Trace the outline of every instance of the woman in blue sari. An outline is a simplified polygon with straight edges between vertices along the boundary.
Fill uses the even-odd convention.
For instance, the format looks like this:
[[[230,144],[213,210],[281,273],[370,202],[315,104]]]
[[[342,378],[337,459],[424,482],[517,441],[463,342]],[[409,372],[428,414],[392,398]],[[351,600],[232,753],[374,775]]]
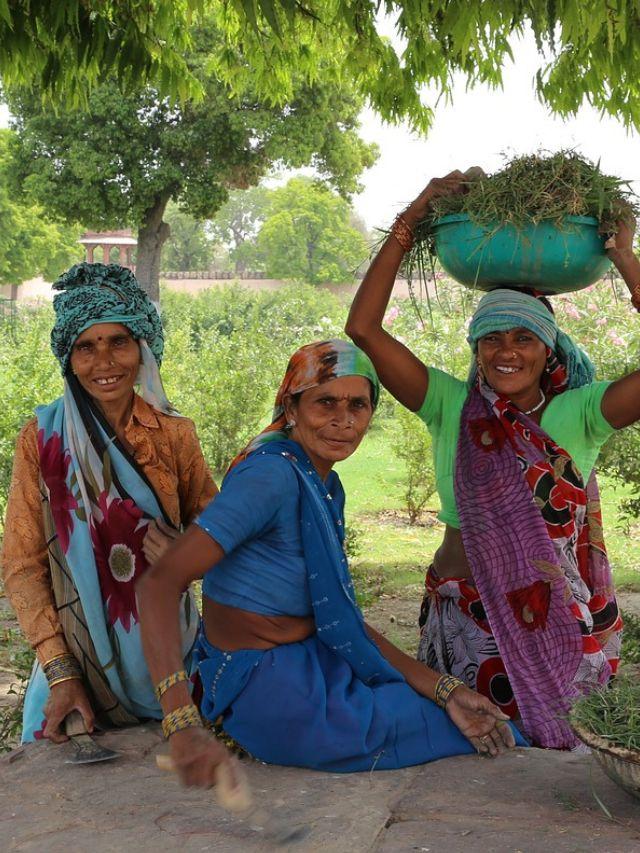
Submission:
[[[186,784],[208,786],[214,782],[216,765],[230,759],[221,744],[203,727],[200,714],[192,701],[179,650],[178,599],[190,582],[203,576],[203,625],[197,650],[203,695],[200,712],[208,722],[221,721],[223,731],[256,758],[266,762],[342,772],[397,768],[476,751],[493,755],[514,744],[514,733],[497,707],[450,675],[440,676],[400,651],[365,623],[358,609],[344,551],[344,493],[332,465],[353,454],[366,431],[378,399],[379,384],[370,360],[351,343],[335,340],[306,345],[293,355],[277,397],[272,424],[234,460],[220,494],[137,585],[145,654],[164,712],[163,727],[176,769]]]
[[[50,339],[64,379],[63,396],[39,409],[18,436],[8,504],[2,558],[5,589],[36,660],[25,699],[22,742],[46,737],[57,743],[66,739],[63,720],[74,710],[81,713],[90,732],[96,719],[101,726],[126,725],[161,714],[142,652],[134,583],[182,526],[191,522],[217,491],[206,464],[191,420],[176,415],[164,393],[159,372],[163,351],[163,335],[159,315],[129,269],[120,266],[83,263],[72,268],[54,284],[56,321]],[[191,593],[185,590],[181,607],[180,653],[189,669],[199,619]]]

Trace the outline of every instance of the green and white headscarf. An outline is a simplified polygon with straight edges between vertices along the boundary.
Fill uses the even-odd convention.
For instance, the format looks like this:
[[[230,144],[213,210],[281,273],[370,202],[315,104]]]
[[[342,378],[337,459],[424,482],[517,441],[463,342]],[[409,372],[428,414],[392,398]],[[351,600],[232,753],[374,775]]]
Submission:
[[[471,320],[467,339],[475,354],[479,339],[492,332],[508,330],[521,327],[533,332],[556,356],[561,365],[565,368],[567,376],[567,388],[577,388],[594,381],[595,369],[586,353],[565,333],[558,328],[555,316],[541,299],[523,292],[509,289],[497,289],[489,292],[482,297]],[[476,367],[474,359],[471,370],[470,381],[474,379]]]

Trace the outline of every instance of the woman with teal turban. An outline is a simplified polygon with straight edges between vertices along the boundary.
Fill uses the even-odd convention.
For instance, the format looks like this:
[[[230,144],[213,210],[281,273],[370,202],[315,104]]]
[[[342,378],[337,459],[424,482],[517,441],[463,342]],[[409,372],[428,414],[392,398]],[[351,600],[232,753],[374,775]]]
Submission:
[[[519,725],[535,746],[575,749],[578,744],[567,722],[567,711],[577,696],[607,682],[616,669],[619,655],[621,624],[603,538],[599,499],[593,470],[600,448],[614,431],[640,420],[640,370],[615,382],[595,381],[591,361],[557,325],[550,302],[531,291],[504,288],[487,293],[480,300],[468,330],[473,362],[466,382],[425,364],[383,328],[382,322],[404,252],[412,246],[414,225],[426,218],[433,198],[464,191],[466,177],[459,170],[432,182],[397,219],[389,237],[372,264],[354,300],[345,331],[370,356],[386,389],[423,421],[431,432],[444,538],[428,571],[421,617],[420,661],[485,694]],[[640,263],[632,252],[633,230],[621,222],[609,254],[630,288],[633,306],[640,310]]]
[[[50,342],[63,374],[63,396],[40,408],[18,436],[6,520],[2,559],[5,588],[24,633],[37,654],[24,705],[22,741],[45,737],[57,742],[65,739],[64,720],[72,710],[80,712],[89,731],[96,720],[101,726],[124,725],[161,714],[142,653],[135,583],[175,536],[181,525],[189,523],[217,491],[202,455],[193,423],[174,412],[165,395],[159,372],[163,351],[163,334],[159,314],[129,269],[114,265],[80,263],[53,283],[55,320]],[[183,594],[180,652],[188,669],[199,618],[190,592]]]

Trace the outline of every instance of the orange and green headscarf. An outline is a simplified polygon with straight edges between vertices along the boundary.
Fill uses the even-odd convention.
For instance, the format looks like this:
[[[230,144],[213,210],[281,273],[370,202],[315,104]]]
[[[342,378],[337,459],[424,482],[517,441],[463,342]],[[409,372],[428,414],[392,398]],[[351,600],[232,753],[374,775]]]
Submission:
[[[346,376],[363,376],[372,383],[372,404],[375,409],[379,399],[380,385],[373,363],[365,353],[350,342],[339,339],[333,339],[307,344],[296,351],[290,359],[283,380],[277,393],[271,423],[250,442],[232,461],[230,468],[242,461],[251,453],[269,441],[288,439],[284,406],[285,397],[298,394],[334,379]]]

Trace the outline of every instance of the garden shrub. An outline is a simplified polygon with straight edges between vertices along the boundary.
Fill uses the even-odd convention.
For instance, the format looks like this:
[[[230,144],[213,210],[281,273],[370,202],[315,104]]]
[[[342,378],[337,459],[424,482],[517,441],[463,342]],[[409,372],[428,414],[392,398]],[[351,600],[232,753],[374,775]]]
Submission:
[[[167,355],[163,368],[164,385],[170,400],[182,414],[194,420],[205,457],[214,472],[224,472],[230,461],[267,420],[275,384],[272,369],[264,369],[268,359],[265,353],[268,343],[258,336],[247,332],[222,335],[212,330],[203,336],[199,344],[192,336],[188,327],[169,334],[167,342]]]
[[[393,427],[390,431],[391,437],[391,445],[397,457],[403,462],[404,470],[403,495],[410,523],[414,524],[418,521],[430,498],[435,493],[436,481],[432,455],[430,434],[423,423],[411,412],[397,404]]]
[[[3,527],[16,438],[23,425],[34,416],[35,407],[58,397],[62,390],[62,381],[59,371],[59,366],[49,347],[49,336],[53,321],[53,313],[50,305],[43,305],[36,309],[20,308],[13,320],[4,320],[0,325],[0,533]]]
[[[342,337],[347,308],[345,301],[326,290],[303,284],[292,284],[277,290],[257,292],[235,285],[207,290],[195,297],[164,290],[162,308],[167,337],[163,375],[168,394],[180,410],[195,421],[209,464],[220,473],[232,457],[269,419],[273,399],[291,353],[300,345],[321,338]],[[56,398],[63,388],[56,363],[48,347],[53,315],[50,303],[34,308],[21,307],[15,320],[3,320],[0,330],[0,520],[4,515],[15,441],[19,428],[32,416],[36,406]],[[620,284],[614,288],[601,283],[596,287],[554,300],[560,325],[588,350],[601,378],[615,379],[637,368],[640,360],[640,327]],[[423,302],[421,322],[409,300],[394,300],[385,316],[385,326],[426,363],[464,379],[471,360],[465,332],[476,293],[440,282],[440,297],[432,300],[432,313]],[[429,436],[414,416],[406,416],[389,394],[383,392],[372,428],[379,429],[393,424],[397,449],[407,468],[407,493],[412,506],[422,505],[416,489],[428,486],[427,472],[417,473],[430,455],[425,446]],[[640,517],[640,429],[633,427],[617,433],[603,448],[599,468],[632,488],[632,496],[621,503],[627,522]],[[409,463],[411,452],[417,457]]]

